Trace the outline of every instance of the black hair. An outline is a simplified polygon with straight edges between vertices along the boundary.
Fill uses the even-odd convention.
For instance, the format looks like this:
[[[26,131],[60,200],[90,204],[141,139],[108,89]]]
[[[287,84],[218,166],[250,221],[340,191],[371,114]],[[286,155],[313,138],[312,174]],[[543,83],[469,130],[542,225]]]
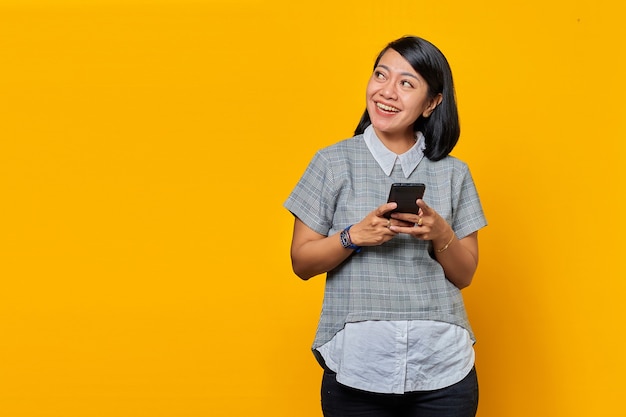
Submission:
[[[441,51],[431,43],[421,38],[413,36],[406,36],[389,43],[379,54],[374,65],[375,69],[386,51],[392,49],[399,53],[402,57],[408,61],[415,71],[421,75],[428,84],[429,98],[433,98],[438,94],[442,94],[442,100],[429,117],[420,116],[414,123],[413,130],[422,132],[425,138],[425,156],[432,161],[438,161],[447,156],[455,146],[460,135],[460,127],[452,74],[447,60]],[[366,109],[355,131],[355,136],[361,134],[372,123]]]

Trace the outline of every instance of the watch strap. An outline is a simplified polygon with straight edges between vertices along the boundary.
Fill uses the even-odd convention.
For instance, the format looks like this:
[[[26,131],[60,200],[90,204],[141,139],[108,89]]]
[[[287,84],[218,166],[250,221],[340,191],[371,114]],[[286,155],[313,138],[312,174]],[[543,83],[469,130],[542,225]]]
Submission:
[[[351,237],[349,231],[352,226],[351,224],[350,226],[346,227],[340,234],[340,239],[341,243],[344,248],[349,249],[355,250],[356,254],[357,253],[361,251],[361,247],[357,245],[356,245],[352,242]]]

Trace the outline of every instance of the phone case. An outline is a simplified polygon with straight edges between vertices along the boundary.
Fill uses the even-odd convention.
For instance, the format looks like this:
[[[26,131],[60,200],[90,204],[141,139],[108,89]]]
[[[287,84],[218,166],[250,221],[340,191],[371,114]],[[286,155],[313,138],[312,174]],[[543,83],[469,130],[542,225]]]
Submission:
[[[416,199],[422,199],[425,192],[425,185],[422,183],[394,183],[391,187],[388,199],[388,202],[395,202],[399,205],[397,208],[385,214],[385,217],[389,217],[391,213],[396,212],[418,214],[419,208],[416,203]]]

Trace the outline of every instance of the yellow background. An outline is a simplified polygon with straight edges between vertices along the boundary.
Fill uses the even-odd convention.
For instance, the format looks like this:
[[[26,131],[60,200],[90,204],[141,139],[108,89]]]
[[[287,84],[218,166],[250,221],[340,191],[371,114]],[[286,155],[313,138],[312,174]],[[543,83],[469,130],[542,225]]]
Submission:
[[[454,70],[463,134],[453,154],[470,163],[490,224],[480,233],[481,263],[473,285],[464,292],[469,314],[479,340],[476,347],[481,390],[480,417],[553,416],[624,416],[625,332],[625,201],[626,82],[624,10],[618,0],[438,1],[264,1],[16,0],[0,1],[0,414],[7,417],[318,416],[320,371],[309,351],[321,304],[323,277],[302,283],[291,272],[288,254],[292,219],[281,205],[317,149],[350,136],[364,107],[364,89],[376,54],[388,41],[409,33],[425,37],[443,49]]]

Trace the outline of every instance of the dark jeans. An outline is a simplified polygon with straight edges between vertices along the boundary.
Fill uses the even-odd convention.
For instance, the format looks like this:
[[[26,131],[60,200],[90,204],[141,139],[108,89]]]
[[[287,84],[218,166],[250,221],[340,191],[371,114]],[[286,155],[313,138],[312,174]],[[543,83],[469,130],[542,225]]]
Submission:
[[[431,391],[420,391],[401,394],[379,394],[353,389],[340,384],[336,380],[336,373],[324,371],[321,392],[322,408],[324,417],[475,417],[478,404],[478,383],[475,368],[470,373],[461,381],[449,387]]]

